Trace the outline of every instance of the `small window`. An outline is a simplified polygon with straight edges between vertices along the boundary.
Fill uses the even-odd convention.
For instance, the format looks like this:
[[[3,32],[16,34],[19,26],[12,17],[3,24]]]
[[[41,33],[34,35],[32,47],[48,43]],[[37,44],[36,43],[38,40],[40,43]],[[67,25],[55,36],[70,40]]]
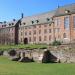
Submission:
[[[74,25],[73,25],[75,29],[75,15],[73,18]]]
[[[23,41],[21,37],[21,43]]]
[[[31,31],[29,31],[29,35],[31,35]]]
[[[10,32],[10,29],[9,30]]]
[[[34,30],[34,34],[36,34],[36,30]]]
[[[25,35],[27,35],[27,32],[25,32]]]
[[[51,29],[49,29],[49,33],[51,33]]]
[[[30,29],[31,29],[31,26],[27,27]]]
[[[12,38],[14,34],[12,32]]]
[[[13,32],[13,27],[12,30]]]
[[[49,17],[48,19],[47,17],[47,21],[50,21]]]
[[[59,28],[55,28],[55,32],[58,33],[59,33],[60,29]]]
[[[46,23],[44,26],[45,27],[47,27]]]
[[[41,36],[39,36],[39,41],[41,41]]]
[[[29,37],[29,42],[31,42],[31,37]]]
[[[27,29],[27,27],[24,28]]]
[[[55,26],[57,26],[61,25],[61,19],[57,18],[53,21],[55,21]]]
[[[11,24],[14,25],[14,23]]]
[[[45,28],[44,33],[47,33],[47,29],[46,30]]]
[[[39,23],[39,20],[36,20],[37,23]]]
[[[65,32],[63,35],[64,39],[65,38],[67,37]]]
[[[34,21],[32,21],[32,24],[34,24]]]
[[[39,30],[39,34],[41,34],[41,30]]]
[[[44,36],[44,41],[47,41],[47,36]]]
[[[51,24],[48,25],[51,26]]]
[[[21,37],[23,35],[22,31],[21,33]]]
[[[6,23],[6,21],[3,22]]]
[[[69,29],[69,25],[70,21],[69,23],[70,19],[69,21],[69,16],[68,16],[64,18],[64,27],[65,29]]]
[[[34,41],[36,41],[36,37],[34,37]]]
[[[26,25],[25,21],[23,24],[24,25]]]
[[[33,28],[36,28],[36,25],[34,25]]]
[[[49,40],[51,40],[51,35],[49,35]]]
[[[11,26],[11,24],[8,25]]]
[[[39,28],[41,28],[41,25],[39,25]]]

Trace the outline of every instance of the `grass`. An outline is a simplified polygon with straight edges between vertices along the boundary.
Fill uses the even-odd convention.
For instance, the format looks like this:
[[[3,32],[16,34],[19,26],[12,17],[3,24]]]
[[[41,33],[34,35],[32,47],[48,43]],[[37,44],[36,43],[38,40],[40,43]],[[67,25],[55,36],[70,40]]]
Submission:
[[[51,64],[46,64],[32,63],[24,63],[11,61],[5,57],[2,57],[1,55],[0,60],[0,75],[75,75],[75,64],[55,64],[57,63]]]
[[[0,50],[7,50],[12,49],[16,48],[14,49],[21,48],[31,49],[36,48],[47,48],[47,45],[45,44],[26,44],[28,45],[21,44],[23,45],[19,44],[21,45],[0,45]]]

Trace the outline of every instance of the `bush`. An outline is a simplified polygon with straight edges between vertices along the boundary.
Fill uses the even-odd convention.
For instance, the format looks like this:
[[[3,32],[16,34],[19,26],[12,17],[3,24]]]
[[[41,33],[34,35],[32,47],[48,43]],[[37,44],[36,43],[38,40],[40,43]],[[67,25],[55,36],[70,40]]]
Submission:
[[[55,41],[51,44],[54,46],[62,45],[61,44],[61,42],[59,41]]]
[[[13,49],[8,52],[10,56],[15,56],[17,54],[15,50]]]

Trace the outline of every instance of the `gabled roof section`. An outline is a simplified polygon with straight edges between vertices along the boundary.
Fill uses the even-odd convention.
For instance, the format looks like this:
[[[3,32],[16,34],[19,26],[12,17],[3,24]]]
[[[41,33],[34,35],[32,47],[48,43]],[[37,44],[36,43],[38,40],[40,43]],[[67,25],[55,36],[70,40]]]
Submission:
[[[55,15],[56,16],[61,16],[66,15],[65,11],[69,11],[68,15],[69,14],[74,14],[75,12],[75,3],[73,4],[66,5],[58,8],[57,9]]]
[[[39,24],[43,23],[47,23],[48,22],[47,19],[50,19],[49,23],[50,21],[51,23],[51,18],[55,15],[55,11],[56,10],[52,11],[40,14],[31,16],[25,17],[20,21],[23,23],[25,22],[26,24],[25,23],[26,26]],[[36,22],[38,19],[38,23]],[[33,23],[32,24],[32,22],[33,22]]]

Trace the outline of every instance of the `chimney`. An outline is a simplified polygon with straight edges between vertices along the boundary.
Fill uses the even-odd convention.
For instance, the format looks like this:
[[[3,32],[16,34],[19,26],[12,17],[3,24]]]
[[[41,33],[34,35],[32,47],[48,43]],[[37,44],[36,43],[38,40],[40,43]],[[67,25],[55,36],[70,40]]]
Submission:
[[[21,15],[21,18],[25,17],[24,16],[23,12]]]

